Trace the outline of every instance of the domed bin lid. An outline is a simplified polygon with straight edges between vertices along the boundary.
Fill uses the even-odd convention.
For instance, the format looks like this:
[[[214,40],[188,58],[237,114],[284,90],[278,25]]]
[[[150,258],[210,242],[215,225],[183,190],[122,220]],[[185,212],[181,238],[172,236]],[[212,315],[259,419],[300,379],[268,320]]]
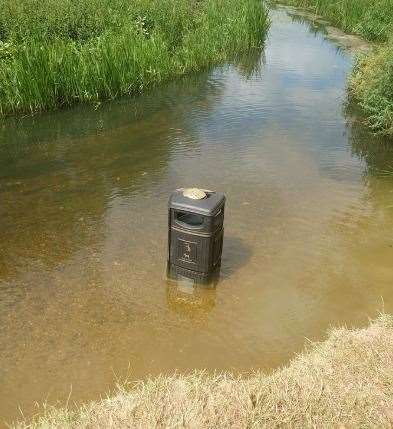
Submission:
[[[186,192],[190,190],[180,189],[172,193],[169,200],[169,208],[186,212],[196,213],[207,216],[214,216],[218,213],[225,203],[226,198],[223,193],[202,190],[200,190],[206,194],[206,198],[197,199],[191,198],[185,195],[198,195],[202,196],[202,193],[194,192]],[[194,188],[193,191],[197,191]]]

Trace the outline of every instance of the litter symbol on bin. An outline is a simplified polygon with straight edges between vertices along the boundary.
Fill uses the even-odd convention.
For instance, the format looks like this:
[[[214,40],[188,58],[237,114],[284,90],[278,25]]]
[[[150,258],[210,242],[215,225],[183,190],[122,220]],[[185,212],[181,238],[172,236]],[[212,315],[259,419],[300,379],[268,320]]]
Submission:
[[[191,242],[180,239],[178,239],[178,258],[183,261],[185,262],[194,263],[196,262],[197,245],[195,242]]]

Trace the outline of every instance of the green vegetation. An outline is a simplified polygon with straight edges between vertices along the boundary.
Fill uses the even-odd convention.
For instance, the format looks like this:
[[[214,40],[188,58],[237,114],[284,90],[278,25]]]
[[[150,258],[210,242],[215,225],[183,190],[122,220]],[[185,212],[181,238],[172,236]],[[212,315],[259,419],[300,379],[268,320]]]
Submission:
[[[393,0],[288,0],[284,3],[313,10],[317,14],[327,18],[335,25],[348,32],[358,34],[369,41],[383,44],[374,48],[372,52],[359,58],[350,81],[350,89],[352,94],[360,103],[367,115],[369,124],[374,131],[386,134],[393,135]]]
[[[389,38],[392,27],[393,19],[393,0],[343,0],[339,1],[335,0],[286,0],[284,4],[288,4],[304,8],[312,9],[317,14],[326,17],[335,25],[350,33],[358,34],[370,41],[385,41]]]
[[[148,86],[229,58],[239,51],[262,45],[269,23],[266,10],[260,0],[127,0],[1,0],[0,5],[0,113],[33,112],[72,104],[78,102],[95,102],[141,91]]]
[[[392,399],[393,393],[393,317],[384,315],[367,328],[358,330],[338,329],[333,330],[326,341],[312,345],[310,350],[298,356],[285,368],[277,370],[271,376],[258,373],[246,378],[223,374],[214,376],[198,373],[188,376],[161,377],[128,387],[123,385],[116,395],[82,407],[78,410],[47,408],[45,413],[30,422],[18,423],[17,428],[45,429],[54,428],[76,429],[89,428],[114,428],[195,427],[202,428],[233,427],[292,427],[296,428],[317,427],[368,427],[391,428],[393,421]]]
[[[359,58],[356,65],[350,81],[350,88],[354,96],[360,103],[367,115],[369,124],[375,132],[381,132],[388,135],[393,135],[393,39],[385,45],[376,49],[370,54]]]

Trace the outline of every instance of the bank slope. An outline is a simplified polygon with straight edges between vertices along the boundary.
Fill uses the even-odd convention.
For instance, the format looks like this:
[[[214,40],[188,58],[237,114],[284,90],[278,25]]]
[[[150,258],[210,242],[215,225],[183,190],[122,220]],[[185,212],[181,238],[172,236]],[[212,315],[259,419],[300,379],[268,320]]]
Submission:
[[[21,422],[15,428],[125,428],[188,427],[192,428],[243,427],[292,427],[296,428],[315,427],[391,427],[393,423],[393,320],[391,316],[383,315],[364,329],[349,330],[344,328],[331,330],[326,341],[311,345],[304,353],[299,355],[286,367],[278,370],[269,376],[259,373],[247,378],[235,377],[229,374],[210,376],[204,373],[197,373],[187,376],[178,375],[169,377],[162,376],[130,387],[124,386],[112,397],[85,406],[76,411],[48,408],[44,415],[38,416],[31,422]]]

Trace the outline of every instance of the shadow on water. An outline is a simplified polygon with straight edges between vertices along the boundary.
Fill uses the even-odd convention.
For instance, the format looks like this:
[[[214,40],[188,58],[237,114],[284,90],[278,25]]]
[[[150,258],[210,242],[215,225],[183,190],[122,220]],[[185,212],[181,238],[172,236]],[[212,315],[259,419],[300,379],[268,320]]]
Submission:
[[[388,137],[380,136],[372,134],[365,124],[365,119],[359,106],[352,102],[346,104],[344,112],[348,122],[348,130],[350,134],[351,150],[352,154],[362,160],[365,166],[364,175],[366,177],[380,176],[393,177],[393,137]]]
[[[90,106],[78,105],[63,110],[22,117],[17,116],[0,118],[0,152],[2,156],[8,155],[10,159],[17,159],[23,151],[31,151],[34,145],[42,146],[47,144],[66,143],[70,145],[78,143],[78,139],[95,135],[99,136],[106,132],[128,126],[135,122],[153,120],[155,115],[170,111],[186,109],[190,104],[203,101],[208,109],[212,100],[217,101],[221,87],[210,82],[210,72],[206,71],[181,77],[177,80],[158,87],[154,87],[150,91],[138,96],[122,98],[114,101],[104,102],[96,109]]]
[[[288,14],[291,18],[293,22],[298,23],[304,26],[308,29],[309,33],[317,37],[319,37],[322,35],[327,36],[326,25],[327,24],[322,23],[317,20],[311,20],[311,19],[295,13],[288,13]]]
[[[266,61],[264,50],[263,48],[254,48],[240,54],[235,57],[233,64],[240,75],[247,80],[254,78],[261,75],[264,66]]]
[[[236,273],[241,268],[247,264],[252,254],[251,248],[243,238],[237,237],[229,235],[224,235],[223,254],[220,277],[224,280],[228,279]]]

